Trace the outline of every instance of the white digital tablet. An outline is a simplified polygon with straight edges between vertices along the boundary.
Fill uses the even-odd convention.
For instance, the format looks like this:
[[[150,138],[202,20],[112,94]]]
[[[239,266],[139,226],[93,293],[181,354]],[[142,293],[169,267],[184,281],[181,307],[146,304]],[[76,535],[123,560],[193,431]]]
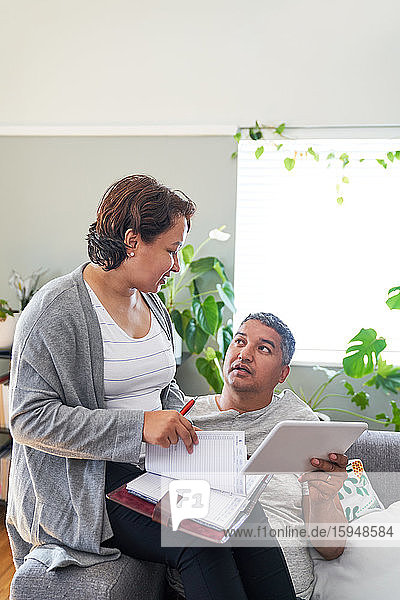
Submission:
[[[328,454],[333,453],[345,454],[348,449],[369,426],[363,422],[303,421],[285,420],[276,425],[266,437],[247,462],[242,471],[246,473],[255,473],[259,474],[288,472],[293,473],[301,473],[318,469],[313,467],[309,461],[312,457],[330,460]]]

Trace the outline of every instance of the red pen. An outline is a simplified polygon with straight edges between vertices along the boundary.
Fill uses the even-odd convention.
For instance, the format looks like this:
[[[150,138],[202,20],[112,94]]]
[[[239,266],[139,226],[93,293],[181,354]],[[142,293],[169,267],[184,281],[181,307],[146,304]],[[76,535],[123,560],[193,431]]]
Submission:
[[[192,399],[186,403],[184,407],[181,409],[180,413],[181,415],[185,415],[193,406],[197,397],[193,399]]]

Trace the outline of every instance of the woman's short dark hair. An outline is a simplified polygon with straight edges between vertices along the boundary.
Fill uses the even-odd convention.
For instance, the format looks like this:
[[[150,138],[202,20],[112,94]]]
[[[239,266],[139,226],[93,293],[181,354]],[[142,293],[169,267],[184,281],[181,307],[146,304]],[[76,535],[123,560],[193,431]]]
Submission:
[[[179,190],[171,190],[157,182],[154,178],[144,175],[130,175],[114,183],[106,190],[98,207],[96,221],[91,225],[87,236],[89,257],[92,262],[101,266],[106,272],[116,268],[126,259],[127,250],[124,240],[126,231],[131,228],[135,234],[139,234],[145,243],[151,243],[161,234],[174,226],[176,219],[180,216],[184,216],[190,229],[190,220],[196,209],[194,202]]]

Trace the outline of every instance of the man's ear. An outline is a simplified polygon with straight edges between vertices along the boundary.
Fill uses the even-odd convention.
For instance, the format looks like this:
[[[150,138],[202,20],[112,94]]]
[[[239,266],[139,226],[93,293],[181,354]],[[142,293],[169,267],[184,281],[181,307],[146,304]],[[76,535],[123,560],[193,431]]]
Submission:
[[[281,375],[279,381],[281,383],[283,383],[286,379],[288,376],[290,371],[290,367],[287,365],[286,365],[282,368]]]

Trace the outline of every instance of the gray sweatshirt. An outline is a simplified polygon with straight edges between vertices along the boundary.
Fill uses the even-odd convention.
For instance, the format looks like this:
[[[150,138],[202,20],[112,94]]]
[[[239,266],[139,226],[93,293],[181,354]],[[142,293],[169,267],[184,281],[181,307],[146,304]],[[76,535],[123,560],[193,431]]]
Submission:
[[[113,535],[105,507],[105,461],[138,463],[140,453],[145,411],[122,409],[106,410],[104,403],[104,368],[103,347],[100,326],[89,297],[82,275],[86,262],[71,273],[50,282],[39,290],[22,313],[17,325],[13,348],[10,387],[10,429],[14,440],[12,457],[6,522],[15,563],[18,567],[28,553],[51,568],[73,564],[85,566],[119,558],[119,550],[101,547],[101,543]],[[143,294],[144,299],[172,342],[171,323],[166,309],[156,294]],[[184,395],[173,380],[161,393],[162,408],[180,410],[184,404]]]

